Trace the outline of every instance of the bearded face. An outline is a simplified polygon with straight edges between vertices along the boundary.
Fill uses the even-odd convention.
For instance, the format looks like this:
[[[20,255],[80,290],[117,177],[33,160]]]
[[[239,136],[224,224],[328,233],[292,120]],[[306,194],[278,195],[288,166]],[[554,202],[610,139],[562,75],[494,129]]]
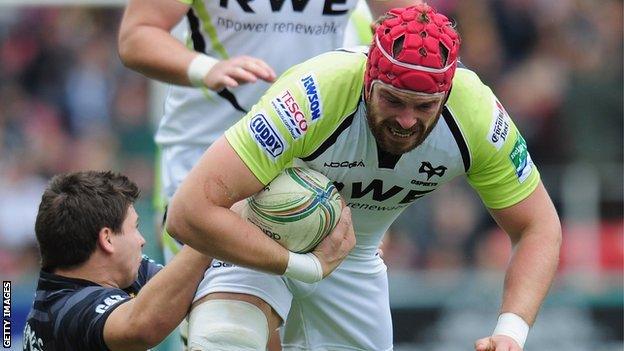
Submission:
[[[381,82],[375,82],[367,99],[367,118],[371,131],[374,136],[379,147],[386,152],[396,155],[404,154],[414,149],[423,142],[433,129],[439,119],[446,93],[436,94],[424,94],[397,89]]]

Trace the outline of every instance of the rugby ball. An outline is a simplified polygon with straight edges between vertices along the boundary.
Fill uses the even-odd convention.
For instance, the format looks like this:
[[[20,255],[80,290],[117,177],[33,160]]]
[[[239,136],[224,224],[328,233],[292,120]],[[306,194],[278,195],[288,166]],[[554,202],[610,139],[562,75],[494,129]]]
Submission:
[[[321,173],[307,168],[293,167],[286,169],[269,183],[265,188],[248,199],[243,207],[241,215],[259,228],[267,235],[292,252],[301,253],[311,252],[319,242],[332,231],[338,222],[341,212],[341,197],[333,183]]]

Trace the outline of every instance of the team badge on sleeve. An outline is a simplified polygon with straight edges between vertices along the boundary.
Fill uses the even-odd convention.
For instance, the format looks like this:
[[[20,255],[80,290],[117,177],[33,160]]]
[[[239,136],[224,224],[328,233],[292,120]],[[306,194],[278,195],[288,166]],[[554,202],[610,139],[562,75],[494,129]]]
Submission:
[[[311,115],[311,120],[315,121],[322,116],[322,104],[318,87],[317,81],[312,73],[308,73],[301,78],[300,81],[304,91],[306,93],[309,104]]]
[[[287,147],[282,137],[279,133],[277,128],[272,124],[270,120],[266,118],[266,113],[263,110],[252,117],[249,122],[249,128],[256,141],[266,153],[274,159],[281,155]]]
[[[532,171],[533,167],[533,162],[528,151],[527,145],[523,137],[517,132],[517,139],[515,144],[510,154],[510,158],[515,168],[517,177],[518,177],[520,183],[522,183],[528,178]]]
[[[502,148],[509,133],[510,127],[510,118],[506,111],[500,102],[496,99],[494,99],[495,105],[493,111],[493,121],[487,136],[489,142],[498,150]]]
[[[299,104],[289,90],[286,90],[273,99],[271,103],[274,109],[294,139],[297,139],[307,132],[308,126],[307,121],[304,114],[299,105]]]

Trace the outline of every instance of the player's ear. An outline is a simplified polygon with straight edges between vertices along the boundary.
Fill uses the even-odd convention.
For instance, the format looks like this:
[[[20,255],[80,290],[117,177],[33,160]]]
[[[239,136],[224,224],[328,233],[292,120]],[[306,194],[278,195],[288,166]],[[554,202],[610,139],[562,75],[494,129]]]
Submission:
[[[107,227],[102,227],[104,228],[101,228],[98,234],[98,244],[100,248],[104,251],[108,253],[110,253],[114,252],[114,247],[112,243],[112,239],[113,233],[111,229]]]

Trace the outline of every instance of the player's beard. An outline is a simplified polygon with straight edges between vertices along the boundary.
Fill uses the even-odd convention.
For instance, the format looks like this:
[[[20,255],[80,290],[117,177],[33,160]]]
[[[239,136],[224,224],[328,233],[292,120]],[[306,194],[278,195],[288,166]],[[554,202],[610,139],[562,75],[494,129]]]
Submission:
[[[366,114],[369,126],[378,146],[384,151],[396,155],[400,155],[411,151],[424,142],[433,129],[437,124],[440,117],[440,111],[438,111],[434,120],[428,128],[420,119],[410,129],[403,129],[397,121],[381,117],[379,112],[371,104],[367,104],[367,112]],[[406,137],[399,137],[392,134],[391,128],[410,135]]]

